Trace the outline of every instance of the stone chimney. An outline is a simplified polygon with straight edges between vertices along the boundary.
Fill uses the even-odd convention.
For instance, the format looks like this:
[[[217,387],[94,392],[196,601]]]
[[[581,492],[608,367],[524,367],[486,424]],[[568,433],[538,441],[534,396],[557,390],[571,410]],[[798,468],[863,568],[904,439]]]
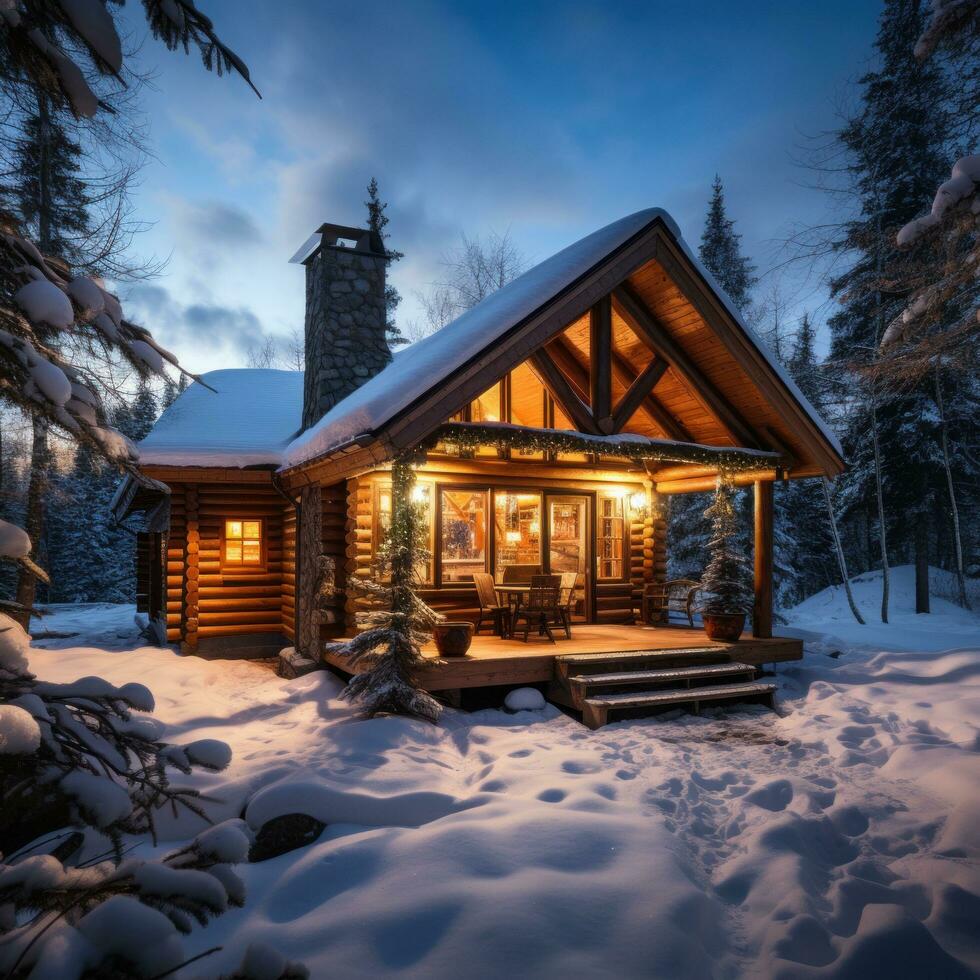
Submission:
[[[321,226],[290,261],[306,265],[305,357],[304,399],[302,423],[304,430],[314,424],[335,405],[387,366],[392,357],[386,338],[385,278],[386,258],[380,235],[372,231],[327,223]]]

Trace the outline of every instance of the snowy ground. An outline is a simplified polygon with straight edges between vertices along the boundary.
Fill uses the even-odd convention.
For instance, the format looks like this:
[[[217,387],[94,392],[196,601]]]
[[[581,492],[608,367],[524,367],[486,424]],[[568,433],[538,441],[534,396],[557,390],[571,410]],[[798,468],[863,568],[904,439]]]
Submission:
[[[215,817],[247,813],[254,822],[302,804],[331,824],[316,844],[243,869],[250,900],[194,936],[187,949],[226,948],[198,965],[198,975],[215,975],[232,964],[250,940],[264,938],[309,965],[313,977],[503,977],[827,977],[954,978],[980,975],[980,618],[934,599],[934,615],[916,618],[911,609],[911,575],[900,568],[895,576],[893,625],[851,626],[841,597],[827,592],[808,600],[792,619],[809,637],[804,661],[779,668],[780,714],[753,709],[711,717],[626,722],[592,733],[551,707],[539,712],[447,712],[440,727],[398,719],[358,720],[337,695],[341,685],[324,673],[284,682],[261,664],[204,661],[134,644],[130,608],[61,606],[44,624],[48,630],[80,630],[78,637],[43,641],[31,664],[45,679],[64,680],[96,673],[114,682],[139,680],[153,689],[167,736],[178,743],[201,737],[225,738],[236,752],[230,769],[197,782],[222,800]],[[860,601],[874,624],[878,593],[871,581],[857,583]],[[194,828],[185,821],[167,828],[170,839],[188,838]]]

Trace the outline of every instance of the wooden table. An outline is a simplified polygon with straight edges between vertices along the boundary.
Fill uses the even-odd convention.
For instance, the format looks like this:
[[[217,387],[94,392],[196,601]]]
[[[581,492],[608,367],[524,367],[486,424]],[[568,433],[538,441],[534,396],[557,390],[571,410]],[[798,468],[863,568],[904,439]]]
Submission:
[[[508,609],[507,635],[512,635],[514,622],[524,596],[530,592],[530,583],[517,584],[495,585],[495,589],[499,599],[504,599]]]

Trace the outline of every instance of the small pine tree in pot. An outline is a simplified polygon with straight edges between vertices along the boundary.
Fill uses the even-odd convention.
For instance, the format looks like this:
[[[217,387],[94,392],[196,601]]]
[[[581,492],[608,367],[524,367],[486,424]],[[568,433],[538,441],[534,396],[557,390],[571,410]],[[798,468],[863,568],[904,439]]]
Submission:
[[[702,595],[701,610],[707,636],[712,640],[737,641],[744,627],[746,615],[751,610],[753,599],[752,579],[747,557],[739,551],[737,511],[735,504],[735,486],[730,474],[722,473],[718,479],[713,499],[705,514],[711,523],[711,534],[709,542],[710,559],[702,579]]]

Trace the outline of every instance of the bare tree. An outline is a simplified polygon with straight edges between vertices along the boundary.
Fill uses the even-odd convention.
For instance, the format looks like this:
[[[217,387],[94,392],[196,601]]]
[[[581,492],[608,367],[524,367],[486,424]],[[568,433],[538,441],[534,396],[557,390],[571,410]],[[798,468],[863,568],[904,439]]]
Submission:
[[[446,274],[443,280],[432,283],[428,290],[416,294],[422,307],[425,320],[424,325],[413,324],[412,328],[422,336],[434,333],[526,270],[529,263],[525,255],[512,240],[509,231],[501,235],[491,231],[485,239],[472,239],[462,234],[458,243],[443,255],[441,262]]]
[[[275,339],[271,336],[265,338],[262,343],[250,345],[246,352],[246,363],[249,368],[278,368],[280,364],[280,352]]]
[[[283,343],[281,358],[285,367],[291,370],[300,371],[305,370],[305,338],[303,330],[299,328],[293,328]]]

